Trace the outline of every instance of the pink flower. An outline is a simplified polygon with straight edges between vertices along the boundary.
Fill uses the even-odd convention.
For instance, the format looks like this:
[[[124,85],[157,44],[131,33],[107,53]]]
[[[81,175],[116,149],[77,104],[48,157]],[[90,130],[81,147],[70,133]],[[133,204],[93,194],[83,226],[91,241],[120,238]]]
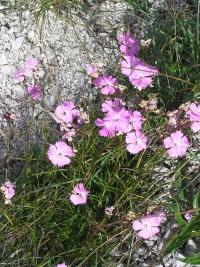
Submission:
[[[192,122],[191,127],[191,128],[193,131],[195,133],[199,131],[200,131],[200,122],[196,121],[197,122]]]
[[[136,111],[129,111],[130,116],[128,122],[128,127],[127,132],[129,132],[133,130],[141,130],[142,125],[143,121],[142,118],[142,114],[140,112]]]
[[[97,86],[101,87],[101,93],[107,95],[107,94],[111,94],[115,93],[115,87],[114,87],[117,82],[117,79],[112,77],[113,76],[105,75],[103,76],[102,76],[98,78],[94,79],[93,83],[94,83],[95,86]]]
[[[14,190],[15,185],[16,184],[14,184],[9,181],[5,182],[1,187],[1,190],[3,193],[6,199],[5,202],[5,204],[11,204],[11,199],[15,194],[15,188]]]
[[[147,87],[147,86],[151,86],[153,81],[153,76],[159,71],[154,67],[150,66],[144,63],[142,64],[138,64],[132,72],[130,76],[129,77],[129,81],[139,90],[141,90]]]
[[[36,68],[36,66],[41,62],[36,59],[28,59],[26,62],[26,66],[28,70],[32,70]]]
[[[107,136],[114,137],[117,131],[120,134],[124,133],[126,130],[128,126],[128,121],[130,116],[128,111],[123,108],[122,108],[118,110],[110,110],[106,115],[103,120],[99,119],[96,120],[95,123],[97,126],[104,127],[99,132],[101,136]]]
[[[159,233],[160,229],[159,230],[158,225],[159,227],[161,222],[159,217],[155,215],[146,215],[146,216],[142,218],[139,220],[134,221],[132,225],[133,229],[136,231],[141,230],[138,232],[138,236],[143,238],[146,239],[147,239],[154,236],[158,233]]]
[[[143,63],[142,60],[139,59],[134,56],[124,56],[124,60],[122,60],[121,65],[121,70],[122,74],[123,74],[129,77],[130,76],[131,76],[133,72],[136,67],[137,66]]]
[[[133,154],[137,154],[138,153],[144,149],[146,149],[147,145],[147,137],[141,131],[137,130],[138,131],[128,133],[126,137],[126,141],[127,145],[126,149],[131,153]]]
[[[70,201],[75,205],[84,204],[86,204],[87,200],[87,197],[89,193],[89,191],[87,191],[83,184],[84,183],[80,183],[78,184],[77,184],[73,191],[74,195],[73,193],[70,197]]]
[[[63,104],[58,106],[55,111],[55,114],[57,117],[58,118],[54,117],[54,119],[59,123],[69,123],[73,122],[73,121],[76,117],[78,113],[78,110],[75,109],[75,106],[73,102],[66,102],[66,100]]]
[[[21,82],[25,81],[24,80],[24,76],[31,76],[31,70],[27,69],[23,70],[20,70],[16,68],[14,72],[13,73],[13,78],[16,83]]]
[[[129,56],[135,55],[139,53],[139,51],[138,40],[131,37],[131,35],[128,31],[125,35],[121,34],[120,35],[120,39],[122,42],[122,44],[120,46],[120,51],[126,55]]]
[[[24,76],[31,76],[32,73],[30,69],[25,69],[20,72],[22,72]]]
[[[189,222],[192,218],[194,214],[192,211],[188,211],[185,215],[186,216],[184,216],[187,221]]]
[[[59,264],[55,267],[66,267],[68,266],[64,263],[60,263],[62,264]]]
[[[48,155],[49,160],[51,160],[52,164],[61,167],[67,165],[71,162],[71,160],[70,158],[74,156],[74,150],[64,142],[63,141],[59,141],[54,144],[56,145],[50,145],[50,146],[47,153]]]
[[[193,103],[192,103],[189,108],[188,112],[186,114],[190,119],[192,123],[191,126],[191,128],[195,133],[199,131],[200,129],[200,105],[198,105],[198,106]]]
[[[181,157],[185,155],[186,151],[189,146],[190,145],[187,137],[183,135],[181,131],[177,131],[173,133],[172,132],[171,136],[164,139],[164,144],[165,148],[168,148],[167,152],[170,157]]]
[[[98,69],[92,64],[88,64],[86,68],[86,70],[87,74],[94,78],[97,78],[98,76]]]
[[[13,73],[13,78],[16,83],[21,82],[25,81],[24,80],[24,72],[22,69],[20,72],[20,70],[16,68],[14,72]]]
[[[34,100],[36,100],[40,98],[41,87],[36,85],[37,86],[31,87],[33,86],[29,86],[27,89],[29,94],[31,94],[31,96],[32,96]]]
[[[193,103],[192,103],[189,108],[188,113],[187,111],[186,115],[189,116],[191,121],[195,121],[196,123],[196,121],[200,122],[200,105],[198,105],[198,106]]]
[[[103,103],[102,104],[102,110],[103,112],[107,112],[115,110],[118,111],[116,110],[121,110],[123,106],[123,104],[122,99],[116,98],[115,98],[113,102],[112,99],[108,99]]]

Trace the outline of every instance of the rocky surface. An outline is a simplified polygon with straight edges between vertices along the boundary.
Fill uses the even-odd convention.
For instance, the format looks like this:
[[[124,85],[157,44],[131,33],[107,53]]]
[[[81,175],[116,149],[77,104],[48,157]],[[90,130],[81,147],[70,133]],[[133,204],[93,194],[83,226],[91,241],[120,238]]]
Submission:
[[[40,20],[37,24],[35,18],[28,10],[23,14],[21,19],[17,13],[6,15],[0,12],[0,77],[1,81],[0,88],[0,154],[1,168],[0,175],[5,175],[6,161],[10,158],[25,151],[28,145],[35,141],[39,142],[41,134],[40,129],[40,125],[41,121],[38,115],[42,113],[44,105],[53,111],[57,104],[65,100],[71,100],[79,103],[83,99],[91,99],[92,94],[90,81],[85,74],[85,65],[91,62],[97,62],[104,66],[108,62],[112,62],[113,65],[117,65],[119,60],[118,43],[115,36],[122,31],[125,23],[130,26],[134,24],[136,34],[141,37],[145,36],[146,26],[141,23],[137,24],[132,8],[122,1],[114,1],[108,0],[97,3],[87,2],[84,7],[84,12],[78,10],[71,18],[71,23],[60,20],[52,13],[47,13],[44,23]],[[151,266],[160,267],[181,267],[185,265],[175,258],[190,256],[196,249],[196,242],[189,240],[183,251],[179,251],[174,255],[166,255],[157,261],[152,266],[152,261],[157,258],[164,244],[173,233],[177,226],[175,222],[167,222],[163,228],[160,237],[152,238],[144,243],[136,252],[132,254],[131,267],[147,267]],[[24,67],[25,60],[30,58],[36,58],[43,62],[44,70],[44,76],[40,82],[44,96],[42,101],[37,100],[35,105],[28,95],[26,87],[13,81],[12,74],[16,67],[20,68]],[[161,172],[159,178],[168,177],[172,169],[163,167],[157,172]],[[152,7],[152,11],[156,11],[162,5],[162,1],[154,1]],[[198,161],[191,165],[191,172],[196,172],[198,169]],[[127,18],[131,19],[131,24],[128,24]],[[179,7],[181,9],[181,1],[178,1]],[[175,178],[171,176],[172,181]],[[117,266],[123,267],[123,264]]]
[[[89,99],[92,95],[90,82],[85,74],[85,68],[87,63],[94,62],[99,62],[104,65],[108,62],[115,64],[119,58],[118,47],[117,41],[113,37],[113,29],[121,29],[121,20],[127,7],[125,3],[110,1],[99,4],[84,6],[84,10],[90,10],[86,12],[79,11],[70,18],[71,22],[65,22],[59,19],[52,13],[48,12],[44,22],[40,21],[36,23],[35,17],[28,11],[22,13],[22,19],[16,12],[11,15],[0,14],[0,23],[1,27],[0,38],[0,63],[1,67],[0,76],[1,81],[0,88],[0,142],[1,160],[6,157],[8,146],[20,148],[24,148],[28,142],[37,138],[33,132],[31,138],[27,133],[38,127],[37,122],[32,118],[39,114],[45,103],[49,109],[54,109],[59,102],[70,100],[79,102],[84,98]],[[43,78],[40,82],[44,96],[42,101],[37,100],[34,107],[28,96],[26,87],[13,81],[12,75],[15,68],[23,69],[25,61],[30,58],[36,58],[40,60],[45,68],[45,74]],[[6,119],[4,115],[8,113],[15,117],[12,126]],[[115,17],[110,15],[115,13]],[[37,135],[40,133],[36,130]]]

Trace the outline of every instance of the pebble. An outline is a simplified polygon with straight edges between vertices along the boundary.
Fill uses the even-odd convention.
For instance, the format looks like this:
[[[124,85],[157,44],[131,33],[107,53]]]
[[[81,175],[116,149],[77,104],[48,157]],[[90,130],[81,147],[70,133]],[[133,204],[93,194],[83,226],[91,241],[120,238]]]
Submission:
[[[8,61],[7,59],[8,55],[5,54],[7,53],[2,53],[0,57],[0,65],[7,65]]]
[[[190,239],[185,246],[185,248],[184,252],[185,252],[184,254],[188,257],[189,257],[193,256],[196,250],[197,250],[197,246],[195,242],[191,239]]]
[[[16,94],[18,96],[23,96],[25,92],[25,90],[21,85],[17,84],[16,84],[13,89],[14,94]]]
[[[3,70],[1,70],[3,74],[7,76],[8,75],[12,75],[12,68],[8,65],[4,65],[1,69]]]
[[[19,37],[13,41],[12,43],[12,47],[15,51],[16,50],[20,49],[24,41],[24,37]]]

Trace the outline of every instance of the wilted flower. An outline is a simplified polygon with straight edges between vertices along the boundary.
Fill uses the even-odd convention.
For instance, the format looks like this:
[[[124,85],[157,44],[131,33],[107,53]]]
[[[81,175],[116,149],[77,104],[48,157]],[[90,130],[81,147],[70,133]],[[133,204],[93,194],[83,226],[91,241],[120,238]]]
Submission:
[[[157,108],[157,104],[158,100],[155,98],[151,98],[153,99],[146,100],[142,100],[139,105],[140,106],[146,110],[144,111],[158,113],[159,111]]]
[[[38,80],[39,79],[43,77],[45,73],[41,65],[39,64],[36,69],[35,69],[33,73],[33,77]]]
[[[187,221],[189,222],[192,218],[194,214],[192,211],[188,211],[185,215],[186,216],[184,216]]]
[[[113,212],[115,208],[114,206],[109,206],[111,207],[106,207],[105,212],[106,215],[111,216],[113,215]]]
[[[87,197],[89,193],[89,191],[87,191],[83,184],[84,183],[80,183],[78,184],[77,184],[73,191],[74,195],[73,193],[70,197],[71,202],[75,205],[84,204],[86,204],[87,200]]]
[[[153,39],[150,39],[146,40],[141,40],[140,43],[143,47],[147,47],[151,44],[152,40]]]
[[[69,140],[67,141],[72,141],[74,136],[76,135],[76,130],[72,128],[71,129],[66,127],[65,127],[63,136],[61,137],[63,138]],[[62,126],[61,127],[63,130]]]
[[[4,183],[1,187],[1,191],[2,191],[4,195],[6,200],[5,199],[5,204],[11,204],[11,198],[15,195],[15,191],[14,187],[16,187],[15,184],[11,183],[13,182],[8,181]]]

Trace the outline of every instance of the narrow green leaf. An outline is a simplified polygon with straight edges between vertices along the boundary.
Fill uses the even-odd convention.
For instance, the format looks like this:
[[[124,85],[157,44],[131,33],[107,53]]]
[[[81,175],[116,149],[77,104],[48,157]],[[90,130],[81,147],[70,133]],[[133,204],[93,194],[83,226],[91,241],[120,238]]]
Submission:
[[[199,204],[200,190],[195,194],[195,196],[193,202],[193,209],[198,209],[199,208]],[[196,212],[197,216],[199,214],[199,210],[197,210]]]
[[[187,259],[177,258],[178,260],[186,263],[195,264],[200,264],[200,251],[199,253],[191,257],[185,258]]]
[[[183,227],[186,223],[186,222],[182,217],[181,213],[180,212],[180,208],[178,203],[176,200],[175,211],[175,219],[180,227]]]

